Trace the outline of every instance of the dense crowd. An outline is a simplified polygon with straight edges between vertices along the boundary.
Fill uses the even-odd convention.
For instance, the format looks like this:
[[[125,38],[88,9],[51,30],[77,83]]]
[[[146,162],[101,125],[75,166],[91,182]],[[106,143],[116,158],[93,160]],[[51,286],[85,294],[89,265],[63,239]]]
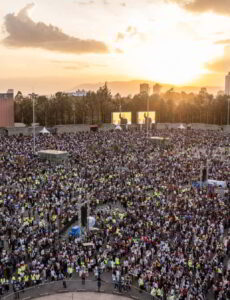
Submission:
[[[54,135],[40,135],[36,137],[36,149],[55,149],[69,151],[69,159],[63,164],[54,165],[47,161],[41,161],[33,152],[32,137],[0,137],[0,235],[5,244],[0,255],[0,292],[8,291],[11,285],[16,290],[19,286],[26,287],[49,280],[60,280],[77,274],[84,279],[92,271],[97,278],[101,272],[112,270],[112,280],[116,287],[128,288],[133,282],[137,282],[141,291],[147,291],[154,298],[171,300],[176,299],[182,300],[206,299],[207,295],[213,292],[215,299],[222,300],[230,299],[230,271],[226,263],[226,258],[230,252],[230,237],[227,232],[230,225],[229,194],[213,187],[193,187],[191,182],[200,180],[200,167],[208,163],[209,177],[227,182],[229,189],[230,179],[230,160],[228,154],[230,142],[230,135],[222,132],[217,132],[186,130],[161,130],[151,134],[170,137],[169,145],[157,145],[147,139],[144,131],[115,131]],[[59,233],[77,214],[79,202],[90,200],[90,215],[95,217],[97,230],[87,231],[83,240],[74,237],[62,238]],[[84,242],[90,242],[92,246],[84,246]],[[105,205],[109,209],[102,209]]]

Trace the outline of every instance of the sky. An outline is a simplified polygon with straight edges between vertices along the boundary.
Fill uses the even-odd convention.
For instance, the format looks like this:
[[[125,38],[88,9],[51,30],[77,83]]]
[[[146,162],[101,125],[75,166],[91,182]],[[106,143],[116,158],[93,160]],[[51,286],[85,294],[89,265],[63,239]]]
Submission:
[[[2,93],[9,88],[27,93],[33,92],[49,94],[58,91],[67,91],[80,84],[110,81],[150,80],[156,82],[178,85],[217,86],[224,88],[224,77],[230,70],[230,9],[229,0],[32,0],[10,0],[0,1],[0,48],[1,60],[0,89]]]

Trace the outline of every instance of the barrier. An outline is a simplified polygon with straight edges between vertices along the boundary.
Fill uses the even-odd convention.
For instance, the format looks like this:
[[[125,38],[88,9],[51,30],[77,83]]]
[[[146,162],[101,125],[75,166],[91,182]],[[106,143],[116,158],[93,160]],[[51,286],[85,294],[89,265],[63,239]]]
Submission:
[[[5,295],[0,298],[3,300],[16,300],[14,299],[26,300],[44,297],[50,296],[52,295],[68,293],[68,295],[72,293],[82,293],[87,292],[98,293],[97,279],[93,280],[85,280],[85,284],[82,284],[82,280],[64,280],[50,282],[37,285],[19,291],[14,293],[10,293]],[[130,290],[124,291],[123,289],[115,290],[114,288],[114,284],[107,282],[102,279],[100,289],[100,293],[111,294],[137,300],[153,300],[154,298],[148,293],[144,291],[140,292],[138,288],[134,286],[131,286]],[[72,294],[72,300],[77,299],[79,300],[79,296]],[[63,294],[62,299],[65,300],[65,296]],[[68,300],[70,296],[66,296],[66,300]]]

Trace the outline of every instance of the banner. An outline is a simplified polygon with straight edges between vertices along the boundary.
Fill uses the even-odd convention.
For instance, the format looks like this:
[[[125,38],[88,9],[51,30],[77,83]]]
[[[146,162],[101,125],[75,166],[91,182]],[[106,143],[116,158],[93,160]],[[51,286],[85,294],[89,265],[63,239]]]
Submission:
[[[122,125],[131,124],[132,122],[132,113],[130,112],[113,112],[112,115],[112,124],[117,125]]]
[[[155,111],[150,111],[148,112],[137,112],[137,124],[147,124],[147,120],[149,119],[149,124],[155,124]]]

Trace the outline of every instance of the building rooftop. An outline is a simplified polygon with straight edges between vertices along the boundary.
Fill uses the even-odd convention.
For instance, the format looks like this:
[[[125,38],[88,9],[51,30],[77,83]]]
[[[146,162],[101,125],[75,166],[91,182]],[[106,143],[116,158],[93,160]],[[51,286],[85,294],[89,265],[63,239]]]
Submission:
[[[0,93],[0,98],[3,99],[12,99],[14,92],[14,90],[12,89],[7,89],[9,90],[5,93]]]

